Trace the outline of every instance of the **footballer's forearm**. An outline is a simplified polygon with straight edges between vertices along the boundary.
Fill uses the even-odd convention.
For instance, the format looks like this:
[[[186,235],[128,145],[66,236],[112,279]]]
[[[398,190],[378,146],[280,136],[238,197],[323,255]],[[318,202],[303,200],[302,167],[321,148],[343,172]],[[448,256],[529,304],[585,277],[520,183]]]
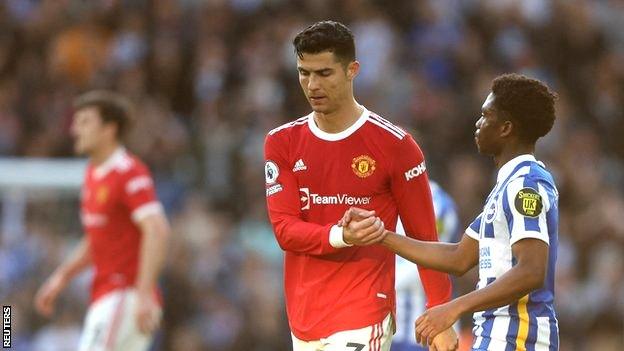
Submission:
[[[423,267],[456,275],[462,275],[476,264],[476,260],[472,258],[473,255],[467,255],[463,254],[459,243],[449,243],[422,241],[414,239],[392,232],[388,232],[381,244],[398,255],[418,265]]]
[[[306,222],[295,216],[275,213],[270,213],[270,217],[278,244],[282,250],[302,254],[317,256],[321,256],[335,253],[341,248],[333,247],[330,238],[333,225],[322,225],[315,223]]]
[[[61,278],[63,281],[67,282],[88,267],[91,263],[89,243],[87,236],[85,235],[67,258],[55,271],[54,274]]]
[[[516,242],[512,247],[513,256],[517,263],[508,271],[483,288],[460,297],[454,301],[461,313],[467,313],[500,307],[516,302],[532,291],[539,289],[544,285],[547,270],[549,253],[547,244],[537,239],[527,239]]]
[[[472,313],[489,309],[496,308],[518,302],[521,298],[537,288],[535,281],[535,272],[531,269],[517,265],[485,287],[481,289],[473,291],[454,300],[453,303],[456,304],[461,314]]]
[[[159,214],[150,216],[142,220],[139,224],[142,236],[139,257],[138,274],[136,283],[136,287],[139,293],[151,294],[156,286],[157,281],[165,261],[170,233],[170,229],[167,220],[163,214]]]

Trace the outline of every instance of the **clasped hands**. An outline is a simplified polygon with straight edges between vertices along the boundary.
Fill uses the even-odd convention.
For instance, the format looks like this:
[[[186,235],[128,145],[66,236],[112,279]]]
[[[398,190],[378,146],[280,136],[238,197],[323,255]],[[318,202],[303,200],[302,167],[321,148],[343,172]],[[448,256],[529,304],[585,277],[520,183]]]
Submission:
[[[374,210],[367,210],[351,207],[345,213],[338,223],[343,229],[343,241],[349,245],[364,246],[380,243],[387,234],[382,220],[376,216]]]
[[[451,325],[460,317],[450,310],[450,304],[443,305],[434,307],[426,312],[417,320],[415,327],[416,340],[421,343],[428,344],[430,350],[441,351],[450,351],[457,350],[458,346],[458,341],[457,336]],[[377,216],[374,210],[367,210],[351,207],[345,213],[338,223],[343,229],[343,239],[348,245],[364,246],[381,243],[389,233],[385,228],[383,221]]]

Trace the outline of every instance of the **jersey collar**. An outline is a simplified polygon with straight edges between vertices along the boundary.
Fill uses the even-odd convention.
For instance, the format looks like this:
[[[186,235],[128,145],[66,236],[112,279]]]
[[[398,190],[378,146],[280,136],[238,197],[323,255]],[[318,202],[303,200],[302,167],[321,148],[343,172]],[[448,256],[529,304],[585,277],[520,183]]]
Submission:
[[[510,173],[514,170],[516,166],[522,162],[529,161],[537,162],[534,156],[530,154],[524,154],[516,157],[510,160],[501,167],[498,172],[497,178],[497,182],[504,180],[511,175]]]
[[[368,118],[369,112],[364,106],[360,105],[363,109],[362,113],[356,122],[346,129],[338,133],[328,133],[323,131],[317,126],[313,116],[314,114],[313,112],[308,115],[308,124],[309,128],[314,135],[321,139],[328,141],[336,141],[341,140],[346,138],[352,134],[357,130],[366,122]]]
[[[96,179],[100,179],[107,175],[117,165],[124,159],[126,152],[125,147],[118,147],[109,157],[108,159],[94,169],[94,173],[93,174]]]

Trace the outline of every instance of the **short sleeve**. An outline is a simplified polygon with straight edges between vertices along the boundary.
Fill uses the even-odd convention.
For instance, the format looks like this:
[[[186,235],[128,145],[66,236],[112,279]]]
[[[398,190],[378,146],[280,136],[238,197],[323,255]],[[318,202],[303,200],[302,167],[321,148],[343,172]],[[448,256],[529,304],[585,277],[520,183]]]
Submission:
[[[541,240],[549,244],[549,239],[546,214],[550,206],[548,202],[548,196],[542,185],[537,181],[528,177],[522,177],[512,181],[508,184],[504,194],[503,203],[503,210],[506,218],[510,236],[510,242],[512,245],[517,241],[528,238],[532,238]]]
[[[146,167],[138,165],[131,169],[125,178],[123,185],[123,202],[129,210],[133,221],[136,223],[153,214],[161,213],[163,209],[156,196],[153,180]]]
[[[479,234],[481,225],[482,213],[478,215],[466,229],[465,232],[468,236],[478,241],[480,236]]]

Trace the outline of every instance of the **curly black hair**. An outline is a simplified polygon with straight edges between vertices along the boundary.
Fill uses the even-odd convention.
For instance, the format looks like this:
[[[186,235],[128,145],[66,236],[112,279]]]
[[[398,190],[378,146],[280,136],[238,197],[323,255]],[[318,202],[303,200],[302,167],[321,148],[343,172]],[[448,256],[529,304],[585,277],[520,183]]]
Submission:
[[[355,42],[353,34],[344,24],[333,21],[321,21],[311,25],[296,35],[293,41],[294,50],[298,57],[302,58],[305,53],[315,54],[327,51],[333,52],[338,61],[345,65],[355,60]]]
[[[518,127],[518,134],[520,139],[528,143],[535,143],[537,139],[547,134],[551,129],[555,120],[555,101],[557,97],[556,93],[552,92],[543,82],[518,74],[505,74],[498,77],[493,80],[491,90],[495,97],[494,104],[495,108],[501,111],[508,116],[511,121]]]

